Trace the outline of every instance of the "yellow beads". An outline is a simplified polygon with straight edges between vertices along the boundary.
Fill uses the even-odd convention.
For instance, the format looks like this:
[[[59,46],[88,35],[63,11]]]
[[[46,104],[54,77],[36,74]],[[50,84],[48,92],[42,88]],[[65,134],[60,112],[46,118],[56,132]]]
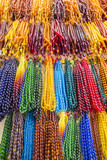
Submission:
[[[103,87],[104,91],[104,92],[107,98],[107,65],[103,57],[99,56],[98,59],[98,64],[100,77],[101,83]]]
[[[98,113],[98,119],[99,129],[101,141],[103,152],[106,157],[105,159],[107,159],[107,114],[104,110],[102,113]]]
[[[52,60],[49,56],[48,58],[47,56],[46,67],[44,82],[44,88],[42,97],[41,102],[41,106],[45,111],[50,110],[50,111],[54,111],[56,107],[56,100],[55,96],[54,83],[54,72],[53,67]]]

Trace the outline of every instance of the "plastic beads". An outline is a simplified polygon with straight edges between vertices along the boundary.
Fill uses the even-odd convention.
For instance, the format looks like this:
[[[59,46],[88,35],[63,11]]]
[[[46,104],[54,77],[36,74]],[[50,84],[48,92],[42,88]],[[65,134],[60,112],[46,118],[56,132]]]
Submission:
[[[105,159],[104,152],[103,154],[102,147],[100,138],[99,129],[97,115],[95,112],[90,112],[90,120],[92,133],[94,145],[97,157],[98,160]]]
[[[68,117],[66,112],[62,111],[61,113],[60,111],[59,118],[60,118],[59,121],[59,132],[60,138],[62,141],[63,137],[65,128],[68,122]]]
[[[13,160],[21,160],[22,151],[23,147],[23,138],[24,118],[22,114],[18,111],[16,111],[14,115],[12,130],[11,135],[10,146],[9,151],[8,160],[12,159]]]
[[[35,59],[36,57],[35,56],[38,55],[40,54],[38,53],[42,53],[42,55],[44,55],[46,48],[43,48],[44,41],[43,32],[44,26],[42,22],[38,22],[37,24],[33,23],[31,24],[29,32],[29,37],[28,48],[30,52],[34,54],[34,57]],[[41,48],[42,46],[42,50]]]
[[[53,68],[52,59],[49,57],[47,57],[46,68],[44,82],[44,86],[41,102],[41,106],[45,111],[47,110],[54,111],[56,107],[56,101],[54,87],[54,72]]]
[[[65,85],[64,73],[63,71],[61,62],[58,60],[57,60],[54,65],[54,75],[55,89],[55,93],[57,104],[55,111],[57,113],[59,113],[61,111],[66,111],[68,109],[68,105],[66,92]]]
[[[68,103],[68,109],[70,110],[74,110],[75,108],[76,106],[77,108],[77,101],[75,89],[73,77],[72,69],[70,65],[70,62],[67,60],[65,60],[65,81],[66,91]]]
[[[14,81],[15,79],[16,70],[18,65],[18,61],[15,59],[10,59],[5,62],[4,70],[2,67],[0,70],[1,70],[0,85],[0,121],[4,118],[6,114],[10,112],[9,107],[9,103],[11,96],[13,92]]]
[[[9,149],[10,141],[12,126],[12,114],[8,114],[10,115],[7,115],[5,123],[2,137],[0,147],[0,160],[7,160]]]
[[[26,111],[30,111],[34,109],[35,109],[35,107],[37,106],[33,105],[33,101],[35,101],[34,96],[35,92],[34,94],[35,81],[36,67],[32,59],[29,59],[28,66],[26,73],[23,87],[22,91],[22,95],[21,93],[22,97],[20,102],[20,106],[19,110],[21,113],[25,113]]]
[[[64,160],[62,152],[61,142],[59,136],[58,123],[56,114],[53,112],[48,111],[47,118],[44,112],[43,110],[42,113],[42,118],[38,120],[36,120],[35,136],[34,145],[33,160],[38,159],[38,160],[49,159],[59,159]]]
[[[65,134],[64,142],[63,146],[64,156],[65,160],[69,160],[71,159],[75,160],[80,159],[81,152],[80,152],[79,137],[79,126],[80,125],[76,124],[76,119],[71,115],[73,114],[70,114],[68,123]]]
[[[98,65],[100,78],[102,86],[103,86],[104,92],[106,96],[107,99],[107,66],[105,60],[104,61],[103,57],[98,57]]]
[[[94,159],[92,160],[97,160],[97,159],[94,146],[92,136],[90,124],[89,118],[87,114],[85,112],[85,114],[82,118],[80,122],[80,134],[81,140],[80,138],[81,149],[83,156],[83,160],[89,160]]]
[[[106,145],[107,139],[107,114],[104,110],[102,113],[99,113],[97,114],[98,118],[98,122],[99,128],[100,136],[102,147],[103,152],[105,156],[105,159],[107,159],[107,143]]]
[[[27,66],[27,62],[25,58],[23,57],[25,56],[21,56],[19,63],[19,67],[18,65],[15,78],[14,84],[13,93],[10,100],[10,104],[9,105],[12,110],[18,110],[18,106],[20,94],[22,86],[23,79],[25,70],[26,70]]]
[[[51,36],[52,50],[55,55],[65,55],[65,52],[67,56],[68,55],[70,54],[70,49],[69,40],[67,35],[67,31],[64,23],[64,14],[65,6],[63,0],[56,0],[53,2],[52,11],[52,18],[51,27],[52,25],[51,30]]]
[[[34,98],[33,105],[35,109],[33,113],[34,114],[36,119],[39,119],[41,116],[41,98],[42,94],[43,84],[42,75],[43,77],[42,72],[42,66],[40,62],[39,62],[37,67],[36,70],[36,76],[35,83],[34,94]]]
[[[10,3],[11,0],[0,0],[0,22],[4,20],[8,20],[9,19],[9,15]]]
[[[95,78],[96,82],[100,95],[102,102],[105,103],[106,101],[106,99],[104,91],[100,81],[100,77],[99,77],[97,69],[94,64],[94,62],[91,58],[90,60],[91,64],[91,69]]]
[[[98,112],[100,112],[104,110],[101,102],[97,87],[92,73],[86,60],[82,60],[82,62],[81,63],[84,69],[86,76],[87,81],[90,94],[91,100],[90,100],[92,108],[93,109],[94,109]]]
[[[34,137],[34,132],[35,134],[34,130],[35,132],[35,119],[33,115],[33,112],[32,111],[28,113],[26,119],[25,118],[24,131],[24,144],[23,149],[22,156],[21,160],[32,160],[33,152]]]

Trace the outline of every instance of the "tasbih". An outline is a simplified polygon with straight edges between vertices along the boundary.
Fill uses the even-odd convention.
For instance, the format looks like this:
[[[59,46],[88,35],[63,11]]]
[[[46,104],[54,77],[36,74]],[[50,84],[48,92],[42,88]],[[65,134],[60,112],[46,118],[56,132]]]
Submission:
[[[90,118],[91,128],[93,139],[95,150],[97,157],[98,160],[105,159],[104,152],[103,154],[102,147],[100,138],[99,129],[97,115],[95,112],[90,112]]]
[[[43,87],[43,82],[42,75],[43,77],[42,72],[42,66],[40,61],[39,60],[38,65],[36,68],[36,75],[35,79],[36,77],[35,82],[34,95],[33,100],[34,98],[33,103],[34,108],[35,108],[33,113],[36,119],[39,119],[41,116],[41,99]]]
[[[69,62],[66,58],[65,63],[65,81],[66,91],[68,103],[68,109],[73,111],[75,108],[76,106],[77,108],[77,101],[75,89],[73,76],[72,69],[70,65],[70,60]]]
[[[17,19],[24,19],[29,20],[30,18],[32,3],[32,1],[30,0],[11,0],[10,9],[10,17],[13,21]]]
[[[82,62],[81,63],[84,69],[86,76],[89,90],[91,98],[92,106],[93,110],[95,108],[96,111],[99,112],[103,110],[103,108],[100,98],[96,84],[92,73],[86,60],[82,60]],[[95,101],[94,99],[95,97]]]
[[[22,86],[23,79],[25,70],[26,70],[27,66],[27,62],[23,55],[22,55],[19,62],[19,66],[17,68],[15,79],[14,84],[13,93],[10,100],[10,104],[9,105],[12,110],[18,110],[18,106],[20,94]]]
[[[103,57],[98,57],[98,65],[100,78],[102,86],[103,86],[104,92],[107,98],[107,80],[106,82],[107,78],[107,66],[105,60],[104,61]]]
[[[107,114],[104,110],[102,113],[98,113],[97,115],[98,119],[99,130],[100,136],[102,147],[103,152],[105,156],[105,159],[107,159],[107,143],[106,145],[107,139]]]
[[[58,113],[61,111],[66,111],[68,109],[68,105],[66,92],[65,85],[64,73],[63,71],[61,62],[58,60],[57,60],[54,65],[54,76],[55,90],[55,94],[57,103],[56,107],[55,112]]]
[[[87,34],[88,39],[89,43],[89,47],[92,53],[95,54],[99,54],[97,53],[101,54],[103,50],[104,51],[106,49],[106,45],[105,44],[106,38],[103,37],[97,27],[92,21],[92,23],[88,22],[89,23],[84,22],[86,23],[82,23],[82,26],[84,30]]]
[[[24,131],[24,144],[22,154],[21,160],[32,160],[33,152],[34,137],[35,131],[35,119],[33,115],[33,112],[32,111],[28,113],[26,119],[25,118]]]
[[[4,20],[3,22],[0,22],[0,49],[2,49],[4,44],[4,40],[6,35],[10,29],[12,25],[11,23]]]
[[[41,53],[43,55],[44,55],[46,48],[43,48],[44,41],[43,32],[44,26],[42,22],[37,22],[37,24],[33,23],[31,24],[29,32],[29,35],[28,48],[31,54],[32,53],[34,55],[34,59],[36,59],[36,55],[37,56]],[[42,50],[41,48],[42,46]]]
[[[24,123],[24,118],[22,114],[18,111],[16,111],[14,115],[12,130],[11,135],[10,145],[8,157],[8,160],[12,159],[15,160],[21,160],[22,151],[23,147],[23,139]]]
[[[95,23],[97,26],[101,34],[104,38],[107,38],[107,29],[104,25],[102,20],[101,19],[97,19]]]
[[[81,118],[80,123],[80,137],[81,137],[80,141],[82,154],[83,156],[83,160],[88,160],[90,159],[97,160],[97,156],[96,155],[94,146],[92,136],[90,123],[88,115],[85,113],[83,117]]]
[[[10,59],[6,61],[5,64],[4,69],[2,68],[0,69],[1,71],[0,86],[0,121],[4,118],[6,114],[10,112],[9,108],[9,104],[10,98],[13,92],[14,81],[15,79],[16,70],[18,65],[18,61],[15,59]]]
[[[26,73],[23,87],[22,92],[22,96],[21,98],[19,111],[22,113],[25,113],[26,111],[30,111],[34,109],[35,109],[35,107],[37,106],[33,105],[33,101],[35,101],[34,96],[35,80],[36,70],[36,66],[34,65],[36,65],[31,58],[30,60],[29,58],[28,67]]]
[[[59,123],[58,121],[59,129],[59,135],[61,140],[63,141],[63,137],[65,128],[68,122],[68,116],[66,112],[65,111],[61,111],[63,112],[60,112],[59,117]]]
[[[62,55],[65,55],[65,52],[67,56],[68,55],[70,54],[70,49],[69,40],[67,34],[66,28],[64,22],[64,14],[65,6],[63,0],[56,0],[53,2],[52,9],[52,16],[51,27],[52,25],[51,30],[51,38],[52,48],[52,52],[57,55],[61,55],[62,52]]]
[[[98,74],[98,72],[93,60],[91,59],[90,58],[91,68],[91,69],[95,78],[96,82],[100,95],[102,102],[105,103],[106,101],[105,93],[104,92],[103,88],[101,84],[100,78]]]
[[[71,160],[69,159],[75,160],[80,159],[81,151],[80,152],[79,137],[79,124],[76,123],[76,119],[74,118],[72,114],[70,114],[68,124],[66,129],[64,141],[63,146],[64,156],[65,160]]]
[[[10,142],[11,133],[12,127],[12,119],[13,115],[12,114],[8,114],[10,115],[7,115],[5,123],[3,132],[0,146],[0,159],[3,160],[7,160],[9,150]]]
[[[35,132],[34,143],[33,156],[32,160],[36,160],[34,159],[40,160],[44,160],[45,158],[45,128],[46,116],[44,111],[42,110],[41,118],[40,119],[36,119],[35,124]]]
[[[51,57],[47,57],[46,62],[46,68],[44,80],[44,85],[42,97],[41,102],[41,106],[45,111],[47,110],[54,111],[56,107],[56,101],[54,87],[54,73],[52,61]]]

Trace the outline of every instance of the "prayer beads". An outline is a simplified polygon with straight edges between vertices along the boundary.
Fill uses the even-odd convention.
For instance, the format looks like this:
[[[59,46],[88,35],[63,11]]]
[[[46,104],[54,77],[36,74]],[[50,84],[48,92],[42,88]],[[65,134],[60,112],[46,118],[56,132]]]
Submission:
[[[57,103],[56,107],[55,112],[58,113],[62,111],[67,111],[68,107],[67,95],[66,94],[65,84],[64,73],[63,71],[61,62],[58,60],[57,60],[54,65],[54,76],[55,90],[56,101]]]
[[[46,68],[44,80],[44,85],[42,97],[41,102],[41,106],[45,111],[50,110],[50,111],[54,111],[56,107],[56,101],[54,87],[54,73],[52,61],[51,57],[48,56],[46,60]]]

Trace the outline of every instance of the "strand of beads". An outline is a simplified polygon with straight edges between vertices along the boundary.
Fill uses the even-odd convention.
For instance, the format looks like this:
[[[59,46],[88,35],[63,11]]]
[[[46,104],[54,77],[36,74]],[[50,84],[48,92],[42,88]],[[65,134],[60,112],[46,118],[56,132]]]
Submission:
[[[99,1],[101,7],[106,13],[107,15],[107,0],[102,0],[104,1],[100,0]]]
[[[33,105],[35,109],[33,113],[34,114],[36,119],[39,119],[41,116],[41,99],[43,86],[43,82],[42,75],[43,77],[42,72],[42,66],[40,62],[39,62],[37,67],[36,70],[36,77],[35,82],[34,95],[33,100],[34,98],[33,103]]]
[[[32,160],[36,160],[34,159],[39,160],[44,160],[45,158],[45,128],[46,116],[44,111],[42,109],[42,114],[40,119],[36,119],[35,126],[35,132],[34,145],[33,152],[33,156]]]
[[[61,62],[58,60],[57,60],[54,65],[54,76],[55,90],[55,94],[57,102],[57,103],[56,107],[55,112],[58,113],[62,111],[66,111],[68,109],[67,94],[66,96],[65,84],[64,73],[63,71]]]
[[[79,137],[79,126],[76,122],[76,119],[72,116],[74,115],[70,114],[68,124],[66,129],[64,141],[63,146],[64,156],[65,160],[69,160],[71,159],[75,160],[80,159],[81,151],[80,152]]]
[[[58,121],[59,127],[59,131],[60,139],[63,140],[64,131],[66,126],[68,122],[68,117],[66,112],[62,111],[59,115],[59,123]]]
[[[18,111],[15,111],[13,122],[12,130],[11,135],[10,145],[8,157],[8,160],[12,159],[13,160],[21,160],[22,151],[23,147],[23,139],[24,123],[24,118],[22,114]]]
[[[91,108],[91,104],[90,99],[89,90],[87,82],[85,73],[84,69],[81,64],[82,63],[78,62],[75,64],[74,70],[73,68],[74,77],[75,87],[77,98],[77,108],[81,114],[84,112],[89,112]]]
[[[89,160],[94,159],[92,160],[97,160],[97,159],[94,146],[92,136],[90,124],[89,118],[87,114],[85,113],[83,117],[81,118],[80,123],[80,137],[81,137],[80,141],[82,154],[83,156],[83,160]]]
[[[95,78],[96,83],[100,94],[100,97],[103,103],[107,102],[106,101],[106,98],[103,88],[101,84],[100,78],[98,74],[98,72],[93,60],[91,59],[90,58],[91,68],[91,69]]]
[[[103,154],[102,147],[100,137],[99,131],[98,122],[97,116],[95,112],[90,112],[90,118],[91,128],[93,139],[95,150],[97,157],[98,160],[105,159],[104,152]]]
[[[76,106],[77,108],[77,101],[75,89],[73,77],[72,69],[70,65],[70,60],[69,62],[66,58],[65,63],[65,81],[66,91],[68,103],[68,109],[73,111],[75,108]]]
[[[107,140],[107,114],[104,110],[102,113],[98,113],[97,115],[98,119],[99,130],[100,136],[102,147],[103,152],[105,156],[105,159],[107,159],[107,142],[106,144]]]
[[[66,55],[64,54],[69,55],[70,53],[70,49],[69,40],[67,34],[67,32],[64,21],[64,16],[65,8],[64,1],[62,0],[56,0],[53,2],[52,9],[52,14],[51,29],[51,38],[52,48],[52,52],[56,55]]]
[[[41,102],[41,107],[45,110],[47,110],[54,111],[56,107],[56,101],[54,87],[54,73],[52,61],[51,57],[47,57],[46,60],[46,68],[44,82],[44,86]]]
[[[10,100],[10,108],[13,110],[18,110],[18,106],[20,94],[22,86],[23,79],[25,70],[26,70],[27,66],[27,62],[23,55],[22,55],[19,62],[19,66],[17,68],[15,79],[14,84],[13,93]]]
[[[98,65],[100,78],[102,86],[103,86],[104,92],[107,98],[107,66],[105,60],[104,61],[103,57],[98,57]]]
[[[5,123],[3,132],[0,146],[0,159],[3,160],[7,160],[9,149],[10,141],[12,126],[12,119],[13,115],[12,114],[8,114],[10,115],[7,115]]]
[[[25,118],[24,131],[24,143],[22,155],[21,160],[32,160],[33,152],[34,137],[34,132],[35,134],[34,130],[35,132],[35,119],[33,115],[33,112],[32,111],[28,113],[26,119]]]
[[[0,121],[4,118],[6,114],[10,112],[9,108],[9,104],[10,98],[13,92],[14,81],[17,67],[18,65],[18,61],[15,59],[10,59],[5,62],[5,65],[4,70],[2,67],[0,82]]]
[[[8,21],[7,20],[9,19],[9,15],[10,3],[11,0],[1,0],[3,1],[0,0],[0,22],[4,20]]]
[[[96,112],[100,112],[104,110],[102,105],[98,91],[97,86],[94,79],[93,75],[89,67],[89,65],[87,61],[86,60],[82,60],[82,62],[81,63],[84,69],[86,76],[88,86],[91,98],[91,103],[92,109],[98,111]]]
[[[35,64],[31,58],[30,58],[28,63],[28,67],[26,73],[23,87],[22,92],[22,97],[19,98],[21,98],[19,111],[22,113],[25,113],[26,111],[30,111],[34,109],[35,109],[36,106],[31,104],[33,104],[33,101],[35,101],[34,96],[35,92],[34,94],[35,80],[36,68]]]
[[[44,26],[42,22],[38,22],[37,24],[33,23],[31,24],[29,32],[29,35],[28,48],[30,52],[30,53],[34,54],[34,58],[36,58],[36,55],[39,55],[40,51],[41,50],[41,54],[44,55],[45,49],[45,48],[40,49],[42,48],[40,47],[42,47],[44,42],[43,33]]]

